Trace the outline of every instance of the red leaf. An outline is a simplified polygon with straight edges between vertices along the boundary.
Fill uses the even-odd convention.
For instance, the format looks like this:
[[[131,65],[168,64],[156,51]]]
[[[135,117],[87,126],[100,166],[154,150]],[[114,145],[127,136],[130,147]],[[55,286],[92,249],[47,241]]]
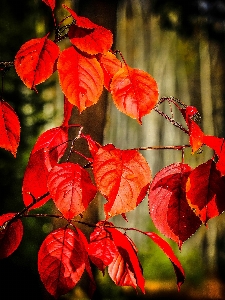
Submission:
[[[29,41],[22,45],[20,49],[17,53],[15,59],[15,67],[16,71],[21,79],[28,88],[36,90],[36,85],[40,84],[46,80],[51,76],[54,71],[54,66],[57,59],[59,55],[59,47],[55,43],[48,39],[48,33],[45,37],[33,39]]]
[[[110,233],[104,227],[105,222],[99,222],[99,223],[95,225],[97,226],[90,236],[90,241],[88,250],[89,256],[91,260],[98,268],[100,270],[104,273],[105,267],[109,265],[113,260],[114,257],[117,253],[118,252],[114,242]]]
[[[33,201],[33,199],[30,194],[31,194],[37,199],[47,193],[48,193],[47,182],[48,175],[53,166],[57,164],[59,160],[63,155],[67,147],[67,143],[68,137],[64,130],[60,127],[56,127],[49,130],[43,133],[38,139],[31,153],[28,164],[25,171],[23,182],[23,191],[22,189],[24,205],[29,206]],[[37,202],[32,208],[33,209],[41,206],[49,200],[49,196]]]
[[[111,47],[113,42],[113,36],[110,30],[107,29],[92,22],[87,18],[83,17],[79,17],[73,10],[64,5],[62,6],[69,11],[76,22],[76,24],[70,27],[68,34],[71,42],[73,44],[80,50],[89,54],[94,55],[100,53],[104,53],[108,51]]]
[[[119,70],[114,76],[111,83],[110,87],[113,99],[118,109],[127,115],[135,119],[140,123],[143,116],[149,113],[153,109],[156,104],[158,100],[158,89],[156,81],[146,72],[141,70],[131,68],[126,65]]]
[[[136,150],[121,150],[110,144],[100,148],[94,157],[93,170],[97,187],[100,192],[105,196],[108,201],[104,207],[105,213],[107,218],[133,210],[143,199],[147,192],[151,178],[151,171],[144,157]]]
[[[80,241],[82,242],[85,249],[84,253],[85,267],[86,270],[90,279],[90,285],[88,289],[88,294],[91,299],[93,295],[93,294],[96,289],[96,284],[93,275],[89,260],[88,251],[89,246],[86,237],[83,233],[79,228],[76,228],[76,230],[80,237]]]
[[[81,112],[90,106],[97,103],[102,92],[103,88],[103,72],[99,63],[96,58],[87,58],[83,56],[76,51],[74,47],[70,47],[63,51],[60,56],[58,62],[58,66],[59,78],[62,89],[64,93],[68,99],[68,101],[77,106],[80,111]]]
[[[164,168],[158,172],[151,183],[149,195],[149,207],[152,220],[157,228],[161,233],[175,241],[181,249],[181,247],[183,242],[189,238],[199,227],[201,223],[199,219],[193,212],[188,204],[185,191],[186,189],[186,182],[192,168],[186,164],[179,163],[175,163]]]
[[[170,260],[173,265],[177,279],[178,290],[179,290],[185,279],[185,274],[183,268],[181,264],[175,255],[172,249],[168,243],[156,234],[152,232],[142,232],[149,237],[160,247]]]
[[[9,104],[2,100],[0,100],[0,147],[4,148],[12,153],[14,157],[16,157],[17,149],[19,144],[20,138],[20,123],[17,115],[13,109]]]
[[[44,285],[48,292],[56,298],[68,292],[77,284],[81,277],[84,271],[85,267],[84,253],[85,249],[82,242],[80,242],[80,236],[74,231],[70,229],[64,229],[60,228],[50,233],[46,238],[42,244],[39,251],[38,256],[38,270],[42,281]]]
[[[88,172],[84,169],[78,164],[70,163],[68,162],[57,165],[53,168],[49,174],[48,181],[48,186],[50,194],[56,205],[66,219],[71,219],[86,210],[86,209],[95,196],[97,191],[89,176]]]
[[[35,144],[32,150],[31,154],[33,154],[38,151],[40,150],[44,150],[46,157],[45,161],[49,169],[51,169],[52,165],[51,160],[53,161],[53,165],[58,162],[58,161],[63,155],[64,154],[67,147],[68,135],[66,129],[62,126],[58,127],[56,127],[48,130],[41,134]]]
[[[135,288],[138,286],[144,294],[145,292],[144,285],[145,283],[141,266],[137,256],[136,250],[134,248],[128,237],[116,229],[114,228],[107,227],[107,231],[111,233],[114,242],[116,246],[118,251],[115,255],[113,261],[109,264],[108,268],[108,272],[110,276],[115,283],[120,286],[131,286]]]
[[[72,110],[74,106],[74,105],[71,104],[65,96],[64,97],[64,119],[62,125],[63,126],[67,126],[69,125],[69,121],[71,116]]]
[[[225,178],[223,175],[221,178],[221,174],[216,168],[216,163],[212,160],[208,160],[208,161],[200,165],[191,172],[187,181],[186,190],[188,202],[190,206],[198,217],[200,218],[202,222],[206,224],[208,220],[221,214],[225,209],[224,195],[225,183]]]
[[[1,230],[0,233],[0,259],[5,258],[11,255],[18,247],[22,239],[23,233],[23,225],[20,219],[13,221],[8,225],[5,222],[9,221],[14,217],[15,213],[8,213],[1,216],[0,217],[0,226],[5,226],[5,229]]]
[[[101,146],[101,145],[92,139],[90,135],[84,135],[82,132],[81,137],[85,138],[88,143],[90,154],[91,152],[91,154],[93,158],[98,151]]]
[[[42,0],[44,3],[50,7],[52,11],[55,9],[55,0]]]
[[[203,144],[203,140],[204,134],[198,125],[192,120],[190,120],[189,125],[190,143],[190,144],[192,148],[192,153],[194,153],[198,150],[200,149]]]
[[[120,69],[123,65],[121,61],[112,53],[108,51],[108,52],[100,56],[100,57],[99,61],[103,71],[104,75],[104,85],[107,90],[110,91],[110,85],[113,77]]]
[[[225,175],[225,147],[224,138],[220,138],[213,136],[204,136],[204,144],[213,149],[214,150],[215,150],[217,157],[218,155],[218,160],[216,164],[217,169],[223,174],[221,175]]]
[[[28,206],[34,202],[34,201],[33,197],[38,200],[38,198],[46,194],[46,197],[45,197],[32,206],[32,209],[40,207],[46,203],[50,198],[49,194],[48,196],[47,180],[49,172],[48,168],[45,163],[45,153],[42,149],[38,151],[37,151],[33,154],[30,155],[29,161],[24,174],[22,190],[23,200],[25,206]]]
[[[196,123],[193,119],[195,115],[199,114],[198,113],[197,109],[193,106],[188,106],[184,109],[181,109],[181,111],[185,119],[188,126],[190,139],[190,144],[192,148],[192,153],[195,153],[203,144],[204,133],[203,133],[201,129]]]

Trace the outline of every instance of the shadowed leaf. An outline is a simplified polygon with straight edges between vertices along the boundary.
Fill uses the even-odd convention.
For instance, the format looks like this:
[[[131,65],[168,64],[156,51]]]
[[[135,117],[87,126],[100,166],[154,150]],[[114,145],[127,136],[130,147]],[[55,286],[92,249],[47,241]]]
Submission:
[[[0,147],[11,152],[15,158],[16,156],[17,150],[20,140],[20,123],[17,115],[13,109],[8,103],[3,100],[0,100]]]

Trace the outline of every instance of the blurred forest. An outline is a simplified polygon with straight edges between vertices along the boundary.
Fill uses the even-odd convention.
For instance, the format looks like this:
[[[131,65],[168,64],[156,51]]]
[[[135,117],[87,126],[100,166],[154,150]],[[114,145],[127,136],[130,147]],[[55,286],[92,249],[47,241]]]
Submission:
[[[81,15],[89,17],[92,21],[111,29],[114,33],[115,40],[114,49],[119,49],[128,63],[133,67],[142,69],[150,73],[159,84],[160,96],[174,96],[188,105],[196,105],[201,115],[201,126],[204,132],[209,135],[225,136],[225,23],[225,0],[191,0],[187,1],[169,0],[91,0],[85,1],[71,0],[61,1],[57,1],[57,18],[61,20],[66,13],[60,8],[62,2],[73,8]],[[114,286],[107,276],[102,280],[102,276],[98,276],[98,290],[94,299],[193,299],[225,299],[225,271],[225,221],[223,215],[209,222],[209,228],[201,227],[196,235],[184,243],[181,254],[171,242],[185,270],[187,278],[181,292],[177,294],[176,281],[171,263],[156,249],[152,243],[136,234],[132,236],[138,248],[146,279],[146,296],[136,295],[135,291]],[[59,124],[62,118],[63,96],[58,87],[54,76],[38,87],[38,95],[24,86],[12,68],[4,74],[2,97],[13,106],[21,121],[21,141],[16,160],[9,153],[0,148],[0,213],[22,210],[23,206],[21,191],[23,175],[31,148],[40,132]],[[79,116],[75,108],[73,120],[84,125],[86,132],[101,143],[112,143],[121,148],[129,148],[158,145],[177,145],[187,143],[187,137],[154,112],[143,118],[143,126],[118,111],[105,92],[100,102]],[[35,219],[24,220],[25,228],[23,241],[19,248],[10,258],[0,261],[0,291],[1,299],[11,300],[19,296],[23,299],[53,299],[45,291],[37,273],[37,253],[42,240],[53,227],[51,220]],[[0,61],[12,61],[21,45],[31,38],[41,37],[54,29],[50,11],[41,0],[25,0],[21,1],[1,0],[0,19],[1,38],[0,43]],[[180,154],[174,151],[166,150],[162,151],[144,153],[154,174],[164,166],[180,160]],[[129,226],[145,230],[156,230],[149,217],[146,199],[137,210],[128,214]],[[210,154],[203,148],[201,153],[193,156],[187,152],[187,162],[194,167],[196,163],[205,162]],[[81,286],[60,299],[86,299]],[[118,217],[117,225],[125,225],[124,221]],[[179,115],[174,112],[174,118],[179,121]],[[170,107],[165,107],[166,112],[170,111]]]

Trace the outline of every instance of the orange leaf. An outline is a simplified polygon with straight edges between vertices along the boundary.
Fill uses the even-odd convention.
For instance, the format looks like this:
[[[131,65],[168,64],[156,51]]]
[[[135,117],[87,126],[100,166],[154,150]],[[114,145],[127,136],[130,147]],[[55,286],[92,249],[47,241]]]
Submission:
[[[207,162],[200,165],[191,172],[187,181],[186,190],[188,202],[190,206],[194,211],[196,215],[200,218],[203,223],[206,224],[208,220],[221,214],[225,209],[224,193],[225,185],[225,177],[220,175],[222,174],[216,168],[216,163],[212,160],[208,160]]]
[[[133,210],[143,199],[147,192],[151,178],[151,171],[144,157],[136,150],[121,150],[114,147],[114,146],[110,144],[100,148],[94,157],[93,170],[97,187],[100,192],[105,196],[108,201],[105,205],[104,209],[107,218]]]
[[[103,82],[104,80],[102,68],[96,58],[88,58],[83,56],[77,52],[73,46],[72,46],[62,52],[59,58],[58,62],[58,66],[59,78],[62,89],[64,93],[68,99],[68,101],[77,106],[80,111],[81,112],[90,106],[97,103],[102,92],[103,88]]]
[[[156,81],[146,72],[138,69],[134,69],[126,65],[119,70],[114,76],[111,83],[110,87],[113,99],[118,109],[127,115],[137,120],[141,125],[141,118],[152,110],[156,104],[158,100],[158,89]]]
[[[199,227],[201,223],[198,217],[193,212],[188,204],[185,193],[186,187],[186,182],[191,170],[189,165],[180,163],[176,163],[168,166],[159,171],[154,178],[151,184],[149,194],[149,207],[152,220],[157,228],[161,233],[175,241],[178,245],[180,249],[183,242],[187,240]]]
[[[74,45],[80,50],[89,54],[94,55],[100,53],[104,53],[108,51],[111,47],[113,42],[113,36],[111,31],[90,21],[88,18],[78,16],[73,10],[64,5],[62,6],[69,11],[76,22],[76,24],[70,27],[68,34],[71,42]]]
[[[48,33],[45,37],[33,39],[29,41],[22,45],[20,49],[17,53],[15,57],[15,67],[16,71],[21,79],[28,88],[36,90],[36,85],[40,84],[46,80],[51,76],[54,71],[54,66],[59,54],[59,47],[55,43],[48,39]]]
[[[96,192],[96,188],[92,182],[89,175],[87,171],[78,164],[71,163],[67,162],[56,165],[50,172],[48,178],[48,186],[50,194],[57,207],[61,212],[67,219],[71,219],[85,211],[89,204],[95,196]]]
[[[188,126],[190,139],[190,144],[192,148],[192,154],[194,154],[203,144],[204,134],[201,129],[196,123],[193,119],[198,113],[198,110],[193,106],[187,106],[186,108],[182,108],[181,111],[183,115]]]
[[[123,65],[121,61],[112,53],[110,52],[108,52],[100,56],[99,61],[101,66],[103,70],[104,76],[104,85],[107,90],[110,91],[110,85],[113,77],[119,70]]]
[[[20,123],[17,115],[11,106],[6,102],[2,100],[0,100],[0,147],[4,148],[12,153],[14,157],[16,157],[17,149],[19,144],[20,138]]]

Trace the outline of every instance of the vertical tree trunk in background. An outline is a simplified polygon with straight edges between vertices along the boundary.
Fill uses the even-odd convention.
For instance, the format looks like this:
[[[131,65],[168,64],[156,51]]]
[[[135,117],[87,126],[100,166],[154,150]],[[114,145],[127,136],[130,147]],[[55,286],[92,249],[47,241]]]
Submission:
[[[108,94],[105,89],[100,99],[96,105],[90,107],[84,111],[80,114],[77,108],[75,107],[72,114],[71,121],[73,123],[79,124],[83,126],[83,133],[88,134],[96,141],[102,144],[103,142],[103,135],[105,124],[107,104]],[[88,17],[92,21],[97,24],[105,27],[113,32],[115,39],[116,30],[116,26],[117,0],[105,1],[107,0],[89,0],[85,1],[78,1],[78,9],[77,13],[81,16]],[[84,217],[90,222],[96,222],[98,215],[98,206],[96,201],[92,201],[89,210],[85,213]],[[76,150],[79,151],[80,150],[85,156],[89,156],[89,152],[85,140],[80,140],[76,145]],[[88,162],[80,157],[75,156],[73,161],[78,161],[84,165]],[[84,230],[88,230],[86,227]]]
[[[103,136],[105,124],[107,105],[108,93],[105,89],[97,104],[88,108],[80,114],[77,108],[74,108],[71,118],[72,123],[83,125],[83,133],[90,135],[94,140],[101,144],[103,143]],[[80,0],[78,3],[78,8],[77,12],[79,16],[83,16],[89,18],[93,22],[106,28],[112,31],[115,39],[116,31],[117,0]],[[98,202],[100,197],[99,196],[94,200],[92,201],[84,215],[81,221],[87,221],[90,223],[96,223],[98,220]],[[86,299],[86,293],[87,295],[90,281],[86,276],[83,276],[78,286],[74,289],[72,299]],[[85,156],[90,156],[86,143],[82,138],[76,144],[76,150],[81,152]],[[86,165],[87,161],[78,156],[74,156],[74,160],[75,162],[79,161],[81,164]],[[89,228],[82,226],[82,231],[87,234],[91,233]],[[100,299],[97,288],[94,299]]]

